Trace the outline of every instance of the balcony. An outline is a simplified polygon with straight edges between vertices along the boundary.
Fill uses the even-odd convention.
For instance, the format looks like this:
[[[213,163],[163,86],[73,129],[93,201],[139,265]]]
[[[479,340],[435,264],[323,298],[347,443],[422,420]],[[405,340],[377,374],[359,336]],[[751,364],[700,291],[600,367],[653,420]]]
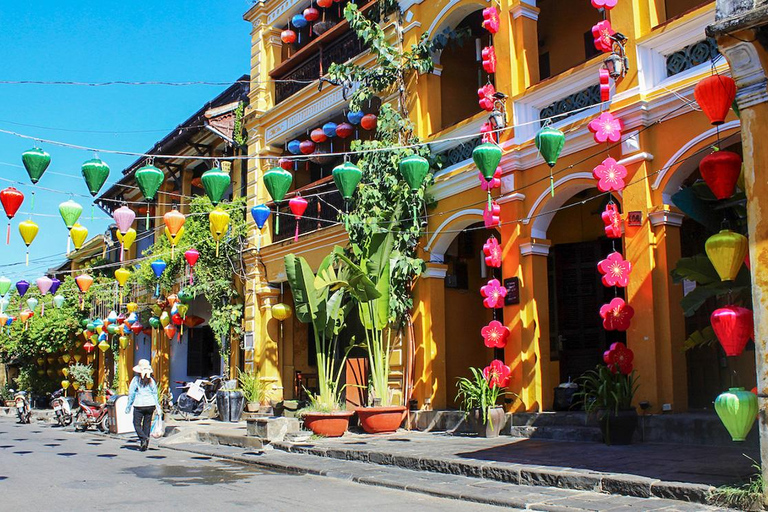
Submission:
[[[299,230],[300,236],[307,233],[317,231],[340,223],[339,211],[344,211],[344,201],[337,189],[331,177],[327,177],[297,191],[303,193],[308,202],[308,206],[304,215],[299,221]],[[272,237],[275,243],[294,238],[296,227],[296,219],[289,209],[287,200],[279,207],[280,219],[280,232]],[[291,197],[296,194],[292,192]]]

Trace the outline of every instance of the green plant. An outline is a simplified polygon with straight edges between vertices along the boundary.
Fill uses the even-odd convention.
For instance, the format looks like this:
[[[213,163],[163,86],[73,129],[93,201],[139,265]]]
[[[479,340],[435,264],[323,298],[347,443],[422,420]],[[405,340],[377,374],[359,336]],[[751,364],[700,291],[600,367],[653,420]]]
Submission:
[[[10,400],[14,399],[13,398],[13,394],[11,391],[12,387],[11,387],[10,383],[7,383],[1,387],[0,388],[0,402]]]
[[[324,259],[315,275],[304,258],[289,254],[285,256],[286,275],[293,295],[296,318],[302,323],[312,324],[317,360],[319,391],[317,395],[310,395],[311,409],[318,412],[331,412],[339,410],[341,406],[341,393],[340,380],[349,347],[341,358],[337,358],[338,348],[338,336],[345,324],[345,318],[350,308],[344,304],[345,289],[338,284],[334,255],[330,254]]]
[[[25,391],[37,394],[43,394],[55,390],[57,385],[53,380],[46,375],[46,373],[32,365],[25,365],[20,368],[18,376],[15,379],[16,391]]]
[[[747,482],[740,486],[721,486],[712,491],[708,500],[709,504],[721,507],[726,507],[741,510],[763,510],[763,493],[764,483],[760,464],[753,460],[752,466],[755,471],[754,476]]]
[[[80,363],[76,363],[69,366],[69,372],[68,376],[70,380],[77,382],[81,385],[88,387],[92,386],[94,381],[92,376],[94,371],[92,366]]]
[[[261,379],[258,371],[249,370],[243,371],[238,369],[238,381],[246,402],[251,403],[257,403],[262,404],[266,403],[268,393],[270,386],[269,384]]]
[[[483,424],[488,424],[489,420],[488,411],[491,408],[496,407],[499,398],[509,394],[497,386],[490,386],[488,380],[484,375],[481,369],[470,367],[473,378],[471,379],[464,377],[458,378],[456,385],[458,389],[457,395],[455,400],[461,404],[460,408],[467,414],[476,409],[481,410]]]
[[[632,409],[632,402],[639,386],[636,381],[635,371],[625,375],[618,370],[614,372],[606,365],[598,365],[595,369],[587,372],[581,376],[578,380],[581,389],[575,396],[581,400],[587,413],[594,413],[600,411],[613,411],[616,415],[620,411]]]

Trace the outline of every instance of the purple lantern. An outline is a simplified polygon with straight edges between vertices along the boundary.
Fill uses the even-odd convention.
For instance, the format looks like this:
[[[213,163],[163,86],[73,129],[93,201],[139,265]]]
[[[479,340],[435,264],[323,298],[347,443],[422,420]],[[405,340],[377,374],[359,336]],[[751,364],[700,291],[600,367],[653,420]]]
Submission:
[[[23,297],[26,293],[30,286],[30,284],[25,280],[21,280],[16,283],[16,288],[18,292],[20,297]]]
[[[60,280],[54,277],[55,278],[51,278],[51,286],[49,291],[51,295],[54,295],[57,291],[61,284]]]

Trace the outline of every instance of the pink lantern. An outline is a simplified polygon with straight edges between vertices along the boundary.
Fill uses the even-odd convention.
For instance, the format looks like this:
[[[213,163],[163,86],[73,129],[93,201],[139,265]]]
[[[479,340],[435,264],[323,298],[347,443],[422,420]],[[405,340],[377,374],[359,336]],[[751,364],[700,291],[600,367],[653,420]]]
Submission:
[[[500,360],[495,360],[483,370],[483,375],[488,382],[488,386],[491,388],[497,387],[504,388],[509,385],[511,378],[511,369]]]
[[[627,287],[632,268],[631,262],[625,260],[621,254],[617,252],[613,252],[605,259],[598,263],[598,270],[602,276],[602,282],[605,287]]]
[[[496,279],[490,279],[487,284],[480,289],[481,294],[484,298],[484,306],[489,309],[496,309],[504,307],[504,302],[507,292],[506,288],[502,286],[500,282]]]
[[[501,167],[498,167],[494,173],[493,177],[490,181],[486,180],[481,171],[477,173],[480,181],[480,186],[483,191],[487,192],[487,191],[499,188],[501,185],[501,178],[502,172]]]
[[[482,109],[490,112],[494,110],[494,104],[495,100],[494,96],[496,93],[495,87],[489,83],[478,89],[479,104]]]
[[[602,192],[614,191],[618,192],[622,191],[625,187],[624,179],[627,175],[627,171],[625,167],[609,156],[599,165],[593,169],[593,176],[598,182],[597,188]]]
[[[618,206],[614,203],[610,203],[606,206],[606,210],[601,215],[603,221],[605,225],[605,232],[607,237],[615,239],[621,238],[623,222],[620,214],[618,210]]]
[[[186,261],[189,266],[189,284],[192,285],[193,279],[192,275],[194,266],[197,262],[200,255],[198,251],[194,248],[191,248],[184,252],[184,257]]]
[[[510,335],[510,329],[496,320],[493,320],[486,326],[481,329],[481,334],[484,339],[485,346],[491,348],[503,348],[506,346],[507,340]]]
[[[610,78],[610,73],[605,67],[599,69],[599,79],[601,98],[601,102],[606,102],[610,101],[611,97]]]
[[[588,124],[588,128],[594,135],[594,139],[596,143],[607,143],[605,142],[615,143],[620,142],[623,128],[623,122],[619,119],[615,118],[610,112],[604,112],[594,119]]]
[[[603,320],[603,327],[608,331],[624,331],[628,330],[630,326],[630,322],[634,315],[634,309],[622,299],[617,297],[613,299],[610,303],[603,305],[600,310],[600,315]]]
[[[487,74],[492,74],[496,73],[497,59],[495,52],[494,46],[483,47],[481,54],[482,58],[482,65]]]
[[[483,213],[484,224],[487,229],[490,229],[500,225],[500,213],[501,209],[496,201],[492,201],[490,205],[486,205],[485,209]]]
[[[125,235],[131,227],[131,226],[135,219],[135,213],[131,209],[126,206],[122,206],[113,212],[113,217],[121,234]]]
[[[485,264],[489,267],[496,268],[500,268],[502,264],[502,252],[501,247],[495,237],[491,236],[485,243],[483,246],[483,251],[485,258]]]
[[[289,207],[295,218],[296,224],[294,241],[298,241],[299,234],[300,230],[300,226],[299,222],[306,210],[308,206],[308,201],[299,195],[298,195],[289,201]]]
[[[500,26],[500,17],[499,12],[494,6],[490,6],[492,7],[485,8],[482,13],[483,17],[482,27],[492,34],[498,33]]]
[[[615,33],[609,21],[607,20],[603,20],[592,27],[592,34],[593,34],[595,49],[604,53],[612,52],[613,42],[612,37]]]
[[[594,8],[599,9],[603,8],[607,10],[614,8],[617,4],[619,0],[591,0],[591,3]]]
[[[53,283],[51,279],[46,276],[44,276],[37,279],[36,283],[41,295],[45,295],[50,289]]]

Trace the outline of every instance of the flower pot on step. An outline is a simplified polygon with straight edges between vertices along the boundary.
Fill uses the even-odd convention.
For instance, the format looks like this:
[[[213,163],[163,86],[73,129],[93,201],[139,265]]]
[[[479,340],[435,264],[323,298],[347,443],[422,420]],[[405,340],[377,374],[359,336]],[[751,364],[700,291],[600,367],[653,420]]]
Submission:
[[[304,414],[303,419],[305,427],[311,430],[314,434],[326,437],[341,437],[346,431],[348,427],[350,417],[354,414],[352,411],[337,411],[339,412],[327,413],[314,412]]]
[[[632,443],[633,436],[637,428],[638,420],[638,416],[636,410],[632,409],[631,410],[619,411],[617,415],[614,411],[600,411],[598,414],[598,421],[603,437],[605,444],[612,445],[627,445]]]
[[[246,411],[250,413],[254,413],[259,412],[260,406],[259,402],[248,402],[246,405]]]
[[[404,406],[389,406],[385,407],[377,407],[357,408],[356,411],[359,417],[362,428],[369,434],[374,434],[396,432],[405,419],[406,409]]]
[[[503,407],[494,407],[488,409],[488,420],[487,424],[483,424],[483,417],[481,408],[472,409],[469,413],[468,417],[470,428],[480,436],[488,438],[494,438],[499,436],[506,423],[506,414]]]

